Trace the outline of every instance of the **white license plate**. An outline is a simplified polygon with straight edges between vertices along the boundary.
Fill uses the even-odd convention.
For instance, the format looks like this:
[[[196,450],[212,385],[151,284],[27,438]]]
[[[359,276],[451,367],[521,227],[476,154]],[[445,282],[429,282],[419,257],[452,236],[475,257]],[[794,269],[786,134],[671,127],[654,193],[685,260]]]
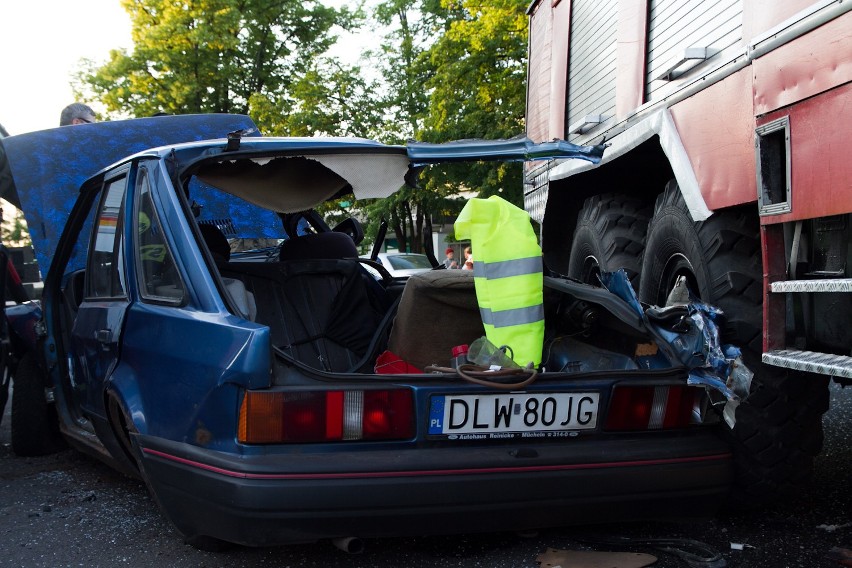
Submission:
[[[547,433],[576,431],[595,428],[597,423],[599,400],[599,393],[510,393],[505,394],[457,395],[432,396],[428,434],[433,435],[461,435],[464,439],[476,434],[490,435],[497,433],[512,433],[527,434],[540,433],[541,437],[548,437]]]

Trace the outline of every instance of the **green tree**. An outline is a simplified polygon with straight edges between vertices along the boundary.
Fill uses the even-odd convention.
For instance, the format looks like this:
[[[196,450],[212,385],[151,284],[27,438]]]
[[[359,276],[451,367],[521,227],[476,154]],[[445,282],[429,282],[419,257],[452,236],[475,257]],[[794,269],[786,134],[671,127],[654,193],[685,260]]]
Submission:
[[[107,63],[99,67],[90,64],[79,74],[76,91],[89,91],[111,111],[146,116],[158,113],[247,112],[253,94],[267,96],[274,100],[286,93],[311,70],[317,56],[325,52],[334,41],[333,26],[351,27],[356,15],[345,9],[336,10],[310,0],[122,0],[123,7],[131,15],[133,51],[113,50]]]
[[[111,52],[109,61],[100,67],[91,63],[78,75],[77,90],[84,98],[99,98],[110,112],[142,116],[158,113],[227,112],[249,113],[264,133],[283,135],[357,135],[397,144],[409,139],[439,142],[453,139],[510,137],[523,132],[526,33],[525,0],[385,0],[375,7],[374,21],[388,30],[377,49],[365,54],[376,72],[375,76],[323,56],[335,40],[334,31],[357,25],[362,12],[323,7],[318,0],[121,0],[131,16],[134,50]],[[486,164],[471,167],[432,167],[420,177],[421,190],[405,189],[387,202],[358,204],[376,225],[382,216],[390,222],[403,249],[421,251],[424,230],[429,228],[430,213],[451,214],[459,208],[453,197],[463,190],[487,195],[498,193],[520,204],[521,167]]]
[[[288,91],[276,95],[256,93],[251,96],[249,102],[249,113],[262,132],[269,135],[309,136],[313,135],[379,137],[382,123],[381,113],[374,97],[375,86],[366,81],[359,67],[348,66],[340,62],[326,57],[317,59],[304,75],[295,80]],[[288,112],[281,111],[286,108]]]
[[[524,133],[527,34],[526,0],[441,0],[441,8],[447,20],[446,31],[431,47],[428,55],[434,72],[426,84],[430,92],[428,117],[424,128],[424,140],[437,142],[455,139],[478,138],[510,138]],[[520,164],[481,163],[476,165],[450,166],[431,169],[428,187],[435,189],[448,186],[476,191],[483,197],[497,194],[518,205],[522,205],[522,168]]]
[[[401,143],[408,139],[417,138],[421,131],[428,111],[428,92],[424,85],[434,72],[427,56],[428,48],[434,41],[434,37],[440,33],[444,22],[443,13],[438,0],[387,0],[375,6],[374,17],[377,23],[388,30],[377,50],[371,50],[366,54],[375,62],[383,81],[383,96],[379,99],[385,112],[386,130],[385,137],[388,142]]]
[[[388,30],[378,48],[368,52],[367,56],[375,60],[382,80],[382,95],[377,99],[385,122],[380,139],[390,143],[402,143],[409,139],[421,139],[428,112],[429,94],[424,85],[435,72],[427,55],[435,36],[441,34],[445,21],[439,0],[386,0],[376,6],[373,16],[378,24]],[[425,230],[431,230],[431,213],[444,204],[436,192],[405,187],[389,199],[368,203],[366,209],[369,220],[367,234],[374,235],[381,220],[386,220],[396,236],[400,251],[422,252]]]
[[[507,0],[388,0],[377,6],[375,17],[380,24],[391,28],[381,45],[381,75],[385,78],[387,93],[383,99],[383,108],[393,110],[387,130],[387,141],[400,142],[408,138],[433,142],[470,138],[509,138],[524,132],[525,66],[527,40],[526,1]],[[519,164],[482,163],[432,166],[421,175],[419,190],[403,189],[392,199],[367,206],[372,226],[384,217],[395,232],[402,250],[422,251],[424,230],[430,229],[430,215],[451,215],[461,209],[457,194],[469,190],[483,196],[498,194],[519,205],[522,201],[522,170]]]
[[[13,211],[13,217],[8,223],[4,223],[2,229],[2,239],[3,243],[13,247],[30,246],[32,245],[26,222],[24,218],[23,212],[10,206],[8,209]]]

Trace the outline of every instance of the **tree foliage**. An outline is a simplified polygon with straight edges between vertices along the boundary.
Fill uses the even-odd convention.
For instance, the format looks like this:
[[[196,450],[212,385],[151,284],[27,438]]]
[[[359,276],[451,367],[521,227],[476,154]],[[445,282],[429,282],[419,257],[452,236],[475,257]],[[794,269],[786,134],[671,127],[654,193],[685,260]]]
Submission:
[[[323,57],[316,60],[303,76],[295,79],[286,93],[272,94],[254,93],[249,100],[249,113],[262,132],[268,135],[311,136],[317,135],[350,136],[382,138],[382,122],[380,108],[374,101],[374,87],[365,80],[358,67],[351,67],[332,59]],[[286,113],[281,109],[288,109]]]
[[[429,50],[430,61],[435,72],[426,85],[430,90],[430,105],[427,125],[430,138],[438,140],[478,137],[510,137],[524,132],[525,70],[527,38],[526,1],[518,0],[443,0],[442,4],[448,12],[448,25],[446,31]]]
[[[2,240],[4,244],[15,247],[28,246],[32,244],[27,225],[23,216],[23,212],[12,207],[10,208],[13,213],[12,219],[8,223],[4,223],[2,227]]]
[[[109,111],[138,116],[166,113],[225,112],[249,113],[265,134],[309,136],[316,134],[371,137],[391,144],[413,139],[435,142],[467,138],[507,138],[524,132],[525,64],[527,36],[524,0],[383,0],[373,5],[373,23],[384,31],[379,42],[364,54],[361,67],[347,65],[326,55],[336,30],[353,28],[364,15],[359,10],[336,10],[324,6],[317,0],[121,0],[132,19],[133,51],[113,51],[104,65],[91,64],[78,75],[77,92],[97,97]],[[419,189],[405,188],[389,200],[354,205],[368,214],[374,235],[380,218],[386,218],[403,250],[420,251],[432,214],[453,215],[460,207],[455,197],[464,190],[486,196],[497,193],[519,205],[521,201],[521,170],[519,165],[470,164],[462,166],[432,167],[422,175]],[[340,203],[331,207],[339,213]]]
[[[399,143],[420,137],[428,110],[428,93],[423,85],[433,73],[426,55],[435,27],[441,23],[434,18],[426,18],[423,8],[430,0],[385,0],[376,6],[373,15],[377,23],[387,30],[378,47],[367,52],[367,56],[374,60],[382,78],[381,93],[378,97],[384,124],[383,141]],[[366,233],[374,235],[381,221],[386,220],[390,228],[395,234],[400,250],[418,252],[422,251],[424,230],[430,221],[428,205],[435,197],[422,191],[404,187],[390,198],[371,202],[365,205],[369,221]]]
[[[524,133],[527,31],[525,10],[528,3],[524,0],[441,0],[442,8],[447,11],[447,31],[435,42],[428,54],[434,73],[427,83],[430,93],[429,109],[424,139],[435,142],[471,138],[510,138]],[[519,164],[500,163],[485,163],[462,167],[433,168],[429,186],[433,189],[446,186],[467,188],[485,196],[499,193],[504,198],[519,205],[522,201],[522,170]]]
[[[468,138],[508,138],[524,133],[525,87],[525,63],[527,39],[526,2],[507,0],[387,0],[378,6],[375,16],[380,24],[391,27],[382,44],[383,75],[387,82],[386,108],[394,108],[399,141],[406,138],[435,142]],[[422,175],[420,190],[402,190],[395,199],[371,205],[371,215],[385,217],[396,233],[400,248],[419,251],[423,243],[423,232],[430,218],[428,213],[457,213],[459,206],[453,197],[461,191],[471,191],[486,196],[498,193],[519,205],[522,201],[522,171],[520,165],[484,163],[432,167]]]
[[[107,63],[99,67],[91,66],[79,76],[78,90],[88,89],[111,110],[138,116],[158,113],[247,112],[252,95],[278,96],[289,91],[310,70],[316,56],[326,51],[335,39],[331,32],[333,26],[350,27],[353,16],[348,10],[337,11],[312,0],[122,0],[122,5],[131,17],[133,51],[113,50]]]

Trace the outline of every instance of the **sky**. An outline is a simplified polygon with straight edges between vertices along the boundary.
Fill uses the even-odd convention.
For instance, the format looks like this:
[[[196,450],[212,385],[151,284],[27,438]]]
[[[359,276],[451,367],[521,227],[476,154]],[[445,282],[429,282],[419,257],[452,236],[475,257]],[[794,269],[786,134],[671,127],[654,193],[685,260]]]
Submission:
[[[74,101],[70,83],[82,57],[105,63],[111,49],[131,48],[130,21],[119,0],[0,0],[0,122],[11,135],[57,127],[61,110]],[[341,40],[340,53],[359,53],[359,46],[369,41],[363,32],[359,38],[345,38]],[[336,6],[346,5],[346,0],[326,0],[325,4]],[[97,112],[104,110],[94,101],[80,101],[89,104]]]
[[[54,0],[28,1],[0,0],[0,123],[12,135],[59,126],[60,111],[74,100],[70,86],[71,78],[81,58],[107,61],[110,49],[132,46],[129,18],[117,0]],[[95,111],[101,110],[94,104]]]

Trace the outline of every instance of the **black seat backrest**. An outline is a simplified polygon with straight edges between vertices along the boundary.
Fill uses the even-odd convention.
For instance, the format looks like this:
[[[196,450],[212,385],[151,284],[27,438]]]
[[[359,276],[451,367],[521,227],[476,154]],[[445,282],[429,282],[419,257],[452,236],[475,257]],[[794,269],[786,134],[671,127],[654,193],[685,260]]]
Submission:
[[[269,326],[273,345],[281,349],[294,359],[314,368],[335,372],[346,372],[352,370],[367,352],[371,341],[387,309],[386,298],[377,297],[373,288],[369,287],[357,260],[314,259],[266,263],[231,263],[220,271],[223,276],[241,279],[254,296],[257,307],[257,322]]]
[[[299,236],[285,241],[281,245],[279,258],[281,261],[296,260],[358,258],[358,253],[355,243],[349,235],[338,232],[324,232]]]
[[[198,225],[205,243],[213,256],[216,262],[229,262],[231,251],[229,242],[222,231],[215,225],[207,223],[202,223]]]

